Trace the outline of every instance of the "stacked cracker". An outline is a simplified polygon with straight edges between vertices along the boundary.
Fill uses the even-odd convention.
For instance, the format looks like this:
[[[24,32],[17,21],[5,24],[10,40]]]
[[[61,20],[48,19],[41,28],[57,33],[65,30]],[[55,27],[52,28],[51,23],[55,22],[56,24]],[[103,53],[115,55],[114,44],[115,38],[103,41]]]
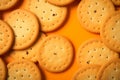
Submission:
[[[115,7],[116,6],[118,6],[120,1],[118,0],[82,0],[79,5],[78,8],[78,16],[80,23],[86,30],[91,32],[100,34],[101,39],[94,39],[88,40],[81,45],[78,51],[77,55],[77,59],[79,64],[81,68],[75,74],[73,78],[73,80],[120,80],[120,75],[119,77],[120,71],[120,61],[119,57],[120,47],[119,49],[120,41],[120,36],[119,38],[120,32],[119,33],[120,27],[120,11],[115,11]],[[116,5],[114,6],[113,4],[115,4]]]
[[[61,1],[58,5],[60,6],[55,6],[55,5],[57,1],[54,3],[54,0],[53,1],[54,4],[51,4],[52,2],[51,0],[49,4],[46,0],[26,0],[24,6],[21,8],[14,9],[18,3],[23,3],[20,1],[16,0],[12,0],[6,1],[8,0],[0,1],[0,11],[4,13],[4,11],[10,10],[10,12],[2,19],[4,20],[0,20],[0,46],[0,55],[4,55],[8,54],[7,56],[13,57],[13,61],[8,62],[7,66],[1,57],[0,62],[1,65],[0,70],[0,80],[42,80],[41,72],[38,67],[44,67],[47,71],[52,72],[61,72],[67,69],[70,65],[73,59],[73,47],[71,42],[65,37],[57,34],[49,35],[44,34],[44,32],[51,32],[58,29],[65,22],[67,13],[67,7],[64,7],[67,5],[73,2],[73,0]],[[39,66],[34,63],[39,62]]]

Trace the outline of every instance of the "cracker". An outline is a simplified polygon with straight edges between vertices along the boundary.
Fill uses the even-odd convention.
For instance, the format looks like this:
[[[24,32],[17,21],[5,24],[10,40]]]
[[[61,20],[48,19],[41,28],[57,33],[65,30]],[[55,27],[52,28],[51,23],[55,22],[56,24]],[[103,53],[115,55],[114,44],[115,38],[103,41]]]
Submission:
[[[52,4],[60,6],[64,6],[69,4],[73,2],[74,1],[76,0],[46,0]]]
[[[0,0],[0,10],[6,10],[14,6],[18,1],[19,0]]]
[[[110,61],[103,66],[102,67],[98,73],[97,78],[97,80],[120,80],[120,75],[119,77],[120,73],[120,59],[114,59]]]
[[[93,39],[88,40],[82,44],[79,48],[78,52],[77,53],[77,57],[78,63],[82,66],[92,64],[102,65],[109,61],[110,60],[114,58],[118,58],[119,57],[118,53],[115,52],[110,49],[104,45],[104,44],[101,40],[96,38],[95,40],[95,38]]]
[[[120,32],[119,29],[120,31],[120,26],[119,28],[120,24],[120,11],[119,11],[117,12],[116,12],[109,18],[104,26],[104,27],[101,28],[101,30],[100,34],[103,41],[106,45],[107,46],[111,49],[115,51],[120,52],[120,45],[119,47],[120,43],[120,34],[119,36]]]
[[[40,71],[36,65],[32,62],[28,60],[19,60],[11,62],[7,65],[8,71],[8,76],[7,80],[41,80],[41,75]]]
[[[44,39],[40,47],[39,54],[40,55],[39,58],[39,62],[40,66],[41,66],[47,70],[47,71],[54,72],[61,72],[67,69],[70,65],[72,61],[73,57],[73,49],[72,45],[69,40],[64,37],[56,34],[51,34],[53,35],[50,35]]]
[[[120,0],[110,0],[112,1],[114,5],[119,6],[120,6]]]
[[[0,20],[0,55],[3,55],[4,54],[12,48],[13,43],[14,39],[14,35],[13,31],[10,26],[6,23],[4,21]]]
[[[47,32],[48,32],[58,29],[62,25],[66,18],[67,12],[67,8],[65,7],[61,7],[55,6],[51,4],[50,4],[45,0],[33,0],[35,1],[31,0],[27,0],[25,6],[24,7],[32,12],[36,14],[39,19],[39,20],[41,23],[41,25],[42,31]]]
[[[96,77],[97,79],[97,74],[100,68],[100,66],[98,65],[88,65],[90,66],[86,66],[84,67],[79,69],[75,74],[72,80],[97,80]]]
[[[77,10],[78,18],[82,27],[91,32],[98,33],[100,33],[100,29],[104,24],[106,20],[111,14],[115,12],[115,10],[114,6],[110,0],[81,0],[80,4],[79,5]]]
[[[3,60],[2,59],[1,57],[0,59],[0,80],[6,80],[7,71],[6,66]]]
[[[16,50],[18,51],[14,50],[9,53],[10,55],[8,56],[10,56],[14,59],[16,60],[21,59],[26,59],[30,60],[34,62],[37,62],[38,58],[39,50],[38,48],[41,44],[43,39],[46,37],[45,34],[42,34],[42,36],[41,34],[35,44],[30,47],[30,48],[23,50]]]
[[[9,14],[9,15],[5,17],[5,21],[11,26],[15,33],[15,45],[13,47],[14,50],[18,50],[25,49],[31,46],[36,40],[38,36],[40,28],[39,25],[38,21],[35,15],[28,11],[22,9],[18,9],[13,11]]]

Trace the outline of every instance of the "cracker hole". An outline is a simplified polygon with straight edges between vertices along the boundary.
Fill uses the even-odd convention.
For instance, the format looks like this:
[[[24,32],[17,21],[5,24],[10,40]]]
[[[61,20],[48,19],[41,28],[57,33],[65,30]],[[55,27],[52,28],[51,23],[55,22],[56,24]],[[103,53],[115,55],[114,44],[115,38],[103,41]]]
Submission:
[[[8,32],[7,28],[5,31]]]
[[[96,51],[95,47],[93,50]]]
[[[92,5],[87,6],[90,8],[91,6]]]
[[[29,31],[29,28],[25,29],[28,31]]]
[[[90,64],[90,61],[85,62],[88,64]]]
[[[22,22],[24,23],[26,21],[23,20]]]
[[[28,75],[28,77],[31,77],[31,75]]]
[[[113,40],[115,37],[116,36],[112,36]]]
[[[38,8],[38,6],[34,7],[37,8]]]
[[[50,20],[50,18],[47,19]]]
[[[99,3],[95,2],[96,5],[99,5],[97,4]]]
[[[23,56],[22,59],[25,59]]]
[[[19,27],[22,28],[22,26]]]
[[[14,77],[14,80],[16,80],[16,77]]]
[[[57,14],[52,14],[52,16],[57,16]]]
[[[43,19],[43,17],[40,18]]]
[[[88,77],[89,78],[90,78],[89,74]]]
[[[114,30],[114,28],[111,29]]]
[[[110,57],[106,56],[106,60],[107,59]]]
[[[18,21],[18,19],[15,20]]]
[[[58,54],[54,52],[53,54],[56,55]]]
[[[101,48],[103,50],[106,48]]]
[[[51,12],[54,10],[50,9]]]
[[[24,37],[24,35],[21,36]]]
[[[99,16],[104,16],[102,14]]]
[[[112,79],[115,79],[114,75],[113,77],[112,75]]]
[[[45,11],[42,12],[45,13]]]
[[[15,28],[16,28],[16,26],[12,26]]]
[[[93,20],[92,16],[90,19],[91,20]]]
[[[120,22],[116,20],[115,22],[118,23]]]
[[[23,77],[23,75],[19,75],[22,77]]]
[[[0,41],[3,41],[3,39],[0,39]]]
[[[90,57],[93,58],[93,56]]]
[[[18,70],[15,71],[18,72]]]
[[[102,10],[105,10],[105,8],[102,8]]]
[[[94,10],[94,13],[97,13],[97,10]]]
[[[86,13],[89,14],[89,12]]]
[[[90,53],[89,49],[87,52]]]
[[[28,53],[30,52],[26,51],[26,55],[30,54]]]
[[[99,23],[101,21],[98,20],[97,22]]]

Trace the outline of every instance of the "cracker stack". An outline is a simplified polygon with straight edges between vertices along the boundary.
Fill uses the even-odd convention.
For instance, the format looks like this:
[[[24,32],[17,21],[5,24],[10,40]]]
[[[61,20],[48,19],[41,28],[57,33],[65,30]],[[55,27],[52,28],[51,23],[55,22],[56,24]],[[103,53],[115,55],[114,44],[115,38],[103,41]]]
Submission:
[[[120,80],[120,61],[119,57],[120,47],[120,11],[117,11],[120,4],[120,0],[77,0],[20,0],[22,1],[15,0],[0,0],[0,57],[0,80],[45,80],[46,75],[45,73],[57,75],[59,74],[63,74],[67,75],[67,71],[75,71],[72,63],[78,63],[78,69],[73,75],[72,80]],[[85,30],[90,32],[99,36],[99,38],[94,38],[87,40],[80,45],[78,50],[76,49],[74,50],[74,41],[70,40],[67,36],[57,34],[57,30],[58,30],[65,25],[69,18],[69,13],[72,8],[76,3],[77,7],[76,12],[78,19],[79,23]],[[12,59],[7,62],[6,57]],[[61,77],[60,77],[54,80],[61,80]],[[75,57],[73,53],[76,52]],[[71,26],[74,28],[77,26]],[[53,80],[52,78],[48,80]]]

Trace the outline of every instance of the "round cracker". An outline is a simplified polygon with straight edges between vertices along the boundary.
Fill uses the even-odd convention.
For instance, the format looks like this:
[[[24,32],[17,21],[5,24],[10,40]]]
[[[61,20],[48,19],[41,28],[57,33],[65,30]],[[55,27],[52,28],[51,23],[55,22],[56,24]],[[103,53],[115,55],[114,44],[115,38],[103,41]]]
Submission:
[[[97,76],[97,80],[120,80],[120,75],[119,77],[120,73],[120,59],[114,59],[110,61],[103,66],[102,67],[99,72]]]
[[[41,23],[41,25],[42,31],[47,32],[48,32],[58,29],[62,24],[65,20],[66,18],[67,12],[67,8],[65,7],[61,7],[55,6],[49,3],[45,0],[33,0],[35,1],[31,0],[27,0],[26,5],[25,3],[25,8],[31,11],[36,14],[39,19],[39,20]]]
[[[98,71],[99,71],[100,67],[99,65],[87,65],[89,66],[84,66],[84,67],[79,69],[75,74],[72,80],[96,80]]]
[[[120,0],[112,0],[113,4],[117,6],[120,6]]]
[[[6,79],[11,80],[41,80],[41,75],[40,71],[36,65],[32,62],[27,60],[18,60],[16,61],[11,62],[7,65],[8,71],[8,78]]]
[[[120,24],[120,11],[116,12],[108,19],[106,23],[101,29],[101,30],[100,34],[103,41],[106,45],[107,46],[111,49],[115,51],[120,52],[120,34],[119,36],[120,32],[120,26],[119,28]]]
[[[82,0],[79,5],[77,10],[78,18],[82,27],[91,32],[98,33],[100,32],[100,29],[104,24],[106,20],[111,14],[115,12],[115,10],[114,6],[110,0]]]
[[[31,46],[36,40],[38,36],[39,32],[39,24],[37,19],[35,15],[28,11],[22,9],[18,9],[13,11],[6,17],[5,16],[5,21],[11,26],[15,33],[15,46],[14,44],[13,49],[18,50],[25,49]]]
[[[0,55],[4,54],[12,48],[13,43],[14,39],[14,35],[13,31],[10,26],[6,23],[4,21],[0,20]]]
[[[40,57],[39,55],[39,60],[40,66],[44,67],[47,71],[54,72],[59,72],[63,71],[69,67],[72,61],[73,57],[73,48],[71,43],[64,37],[59,35],[53,34],[54,35],[50,35],[44,39],[40,47],[39,53]]]
[[[6,10],[14,6],[18,1],[19,0],[0,0],[0,10]]]
[[[74,1],[76,0],[47,0],[49,3],[60,6],[64,6],[69,4],[73,2]]]
[[[1,57],[0,60],[0,80],[6,80],[6,75],[7,73],[6,66],[3,60],[2,59]]]
[[[37,62],[38,60],[39,49],[38,48],[41,44],[43,39],[46,37],[45,34],[41,34],[43,35],[40,35],[38,39],[35,43],[35,44],[30,47],[30,48],[23,50],[13,50],[9,53],[12,58],[16,60],[21,59],[25,59],[30,60],[34,62]]]
[[[104,44],[101,40],[96,38],[97,39],[92,39],[88,40],[82,44],[79,48],[78,52],[77,53],[77,59],[79,64],[83,66],[86,65],[93,64],[102,65],[109,61],[110,60],[114,58],[118,58],[119,57],[118,53],[115,52],[110,49],[104,45]]]

